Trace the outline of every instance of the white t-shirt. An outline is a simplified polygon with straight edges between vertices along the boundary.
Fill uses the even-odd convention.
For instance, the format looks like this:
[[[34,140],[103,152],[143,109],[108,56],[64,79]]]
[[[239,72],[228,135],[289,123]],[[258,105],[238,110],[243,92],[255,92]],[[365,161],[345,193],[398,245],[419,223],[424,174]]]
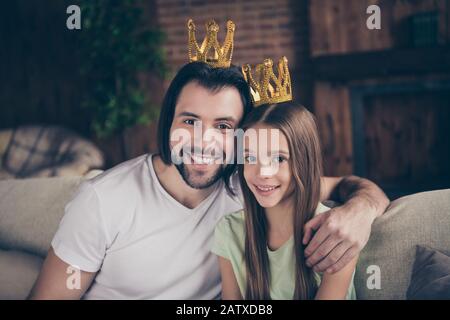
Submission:
[[[75,196],[65,207],[65,214],[51,243],[56,255],[65,262],[88,272],[98,272],[92,285],[83,298],[88,299],[214,299],[220,297],[221,289],[220,274],[217,257],[210,252],[212,245],[214,228],[219,219],[226,214],[242,209],[241,199],[229,195],[222,181],[218,182],[213,192],[194,209],[185,207],[168,194],[161,185],[155,173],[150,155],[144,155],[123,163],[90,180],[83,182]],[[235,189],[238,182],[232,178]]]

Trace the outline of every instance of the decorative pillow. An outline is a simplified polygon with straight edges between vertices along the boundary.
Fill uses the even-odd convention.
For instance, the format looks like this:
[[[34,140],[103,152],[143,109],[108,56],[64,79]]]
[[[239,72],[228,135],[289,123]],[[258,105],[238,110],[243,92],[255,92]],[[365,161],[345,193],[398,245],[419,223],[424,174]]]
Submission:
[[[418,245],[416,249],[416,255],[410,284],[406,295],[408,299],[450,299],[450,254],[435,250],[428,247]]]
[[[18,178],[62,176],[79,176],[84,174],[90,169],[99,168],[103,167],[104,160],[102,153],[94,144],[80,136],[71,130],[57,126],[22,126],[15,129],[10,140],[2,159],[2,169]]]

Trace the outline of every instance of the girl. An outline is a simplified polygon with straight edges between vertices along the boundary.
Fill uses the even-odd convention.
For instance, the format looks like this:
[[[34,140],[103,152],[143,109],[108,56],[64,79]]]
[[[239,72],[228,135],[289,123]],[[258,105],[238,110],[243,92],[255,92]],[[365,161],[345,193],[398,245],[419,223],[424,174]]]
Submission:
[[[247,137],[252,130],[256,133],[257,143],[244,139],[244,164],[237,166],[244,200],[244,210],[226,216],[217,224],[214,236],[213,252],[219,256],[222,279],[222,299],[250,299],[254,300],[283,299],[356,299],[352,281],[357,258],[337,273],[319,275],[306,266],[302,241],[304,225],[313,215],[330,209],[320,203],[320,184],[322,172],[320,144],[313,115],[303,107],[290,102],[259,106],[247,117],[243,127]],[[278,139],[273,139],[274,133],[278,133]]]

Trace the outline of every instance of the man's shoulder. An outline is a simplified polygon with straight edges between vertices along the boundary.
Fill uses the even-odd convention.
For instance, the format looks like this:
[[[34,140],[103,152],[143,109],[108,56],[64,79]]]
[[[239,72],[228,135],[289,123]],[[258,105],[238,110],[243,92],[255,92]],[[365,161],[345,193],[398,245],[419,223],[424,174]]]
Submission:
[[[105,188],[112,187],[117,188],[121,186],[125,186],[129,187],[128,182],[131,182],[139,178],[143,170],[149,172],[142,166],[146,167],[148,165],[146,164],[149,154],[145,154],[135,158],[125,161],[109,169],[97,176],[93,178],[88,180],[88,183],[95,189],[100,191]]]
[[[80,189],[86,191],[81,193],[81,198],[89,198],[93,193],[98,200],[99,207],[105,216],[118,215],[121,219],[126,212],[131,212],[140,200],[143,192],[142,186],[149,177],[150,174],[146,163],[148,155],[143,155],[136,158],[123,162],[99,175],[84,182]]]
[[[136,208],[141,198],[142,192],[142,180],[147,179],[143,176],[149,172],[146,166],[147,155],[143,155],[136,158],[129,160],[118,165],[91,179],[85,181],[81,184],[77,194],[73,198],[72,203],[78,203],[85,207],[89,207],[91,212],[97,211],[99,215],[104,222],[109,234],[113,235],[117,233],[119,227],[136,212]],[[74,208],[80,207],[76,205]]]

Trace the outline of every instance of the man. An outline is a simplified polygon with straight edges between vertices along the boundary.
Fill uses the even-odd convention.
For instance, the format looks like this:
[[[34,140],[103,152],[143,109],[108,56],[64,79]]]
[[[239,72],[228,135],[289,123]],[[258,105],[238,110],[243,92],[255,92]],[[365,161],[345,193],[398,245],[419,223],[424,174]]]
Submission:
[[[248,86],[238,68],[214,68],[202,62],[194,62],[186,65],[177,73],[166,94],[161,111],[158,132],[159,154],[146,155],[127,161],[84,183],[74,198],[66,207],[66,211],[30,297],[36,299],[172,299],[212,299],[220,297],[221,290],[219,268],[217,258],[209,252],[215,223],[225,214],[242,209],[240,194],[233,171],[233,166],[217,163],[206,151],[210,142],[200,136],[200,141],[183,141],[200,148],[182,148],[183,159],[194,160],[173,164],[174,147],[181,144],[174,136],[181,130],[194,134],[194,128],[200,124],[204,132],[210,129],[225,138],[219,148],[225,157],[233,150],[233,137],[226,134],[229,130],[237,129],[242,120],[251,109]],[[369,237],[372,221],[383,213],[388,204],[388,199],[378,187],[369,181],[355,177],[323,178],[322,199],[334,198],[345,204],[318,216],[306,224],[304,241],[309,264],[316,270],[334,272],[341,268],[362,249]],[[67,285],[67,270],[72,266],[81,269],[79,288],[74,289]]]

